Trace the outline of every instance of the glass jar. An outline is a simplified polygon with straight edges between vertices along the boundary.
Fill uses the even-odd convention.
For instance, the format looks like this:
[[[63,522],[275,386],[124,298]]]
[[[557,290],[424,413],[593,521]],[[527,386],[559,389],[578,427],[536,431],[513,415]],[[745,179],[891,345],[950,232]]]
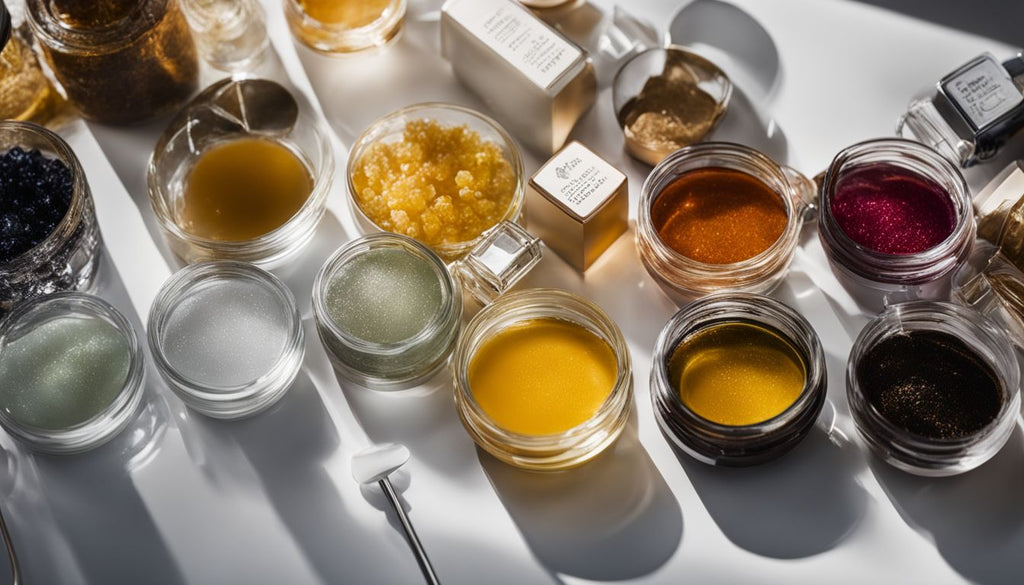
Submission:
[[[96,220],[93,201],[87,179],[78,159],[67,143],[56,134],[38,125],[26,122],[0,121],[0,151],[6,152],[16,147],[26,150],[39,150],[45,157],[58,160],[70,170],[73,184],[70,205],[67,212],[51,234],[33,248],[0,266],[0,316],[20,300],[58,291],[90,289],[93,284],[98,263],[101,238]]]
[[[498,215],[491,227],[505,221],[522,223],[526,180],[524,176],[522,157],[516,143],[497,122],[473,110],[455,105],[438,103],[424,103],[405,107],[374,122],[357,139],[350,152],[347,165],[348,201],[357,225],[362,233],[371,233],[385,230],[372,220],[359,203],[355,176],[364,157],[379,145],[394,144],[402,141],[407,124],[420,121],[433,122],[445,129],[461,127],[478,134],[481,140],[496,145],[501,157],[507,161],[511,171],[512,192],[504,211]],[[429,244],[436,253],[447,261],[455,260],[465,255],[485,238],[488,230],[484,229],[478,236],[461,241]],[[416,234],[405,233],[422,241]],[[458,197],[454,187],[452,197]]]
[[[240,419],[264,411],[283,397],[298,374],[304,355],[304,335],[301,318],[290,290],[275,276],[248,263],[232,261],[217,261],[190,265],[177,272],[163,286],[155,299],[149,316],[148,341],[157,368],[172,390],[189,407],[207,416],[223,419]]]
[[[913,301],[890,306],[863,329],[853,345],[847,366],[847,397],[856,427],[870,448],[883,460],[899,469],[921,476],[947,476],[965,472],[982,464],[996,454],[1008,440],[1015,426],[1020,407],[1020,372],[1013,346],[1005,332],[978,312],[955,304],[943,302]],[[933,438],[917,434],[895,424],[882,415],[867,397],[857,373],[867,353],[880,342],[892,337],[920,331],[946,333],[962,341],[992,368],[999,382],[1001,406],[992,421],[978,431],[959,438]]]
[[[102,123],[125,124],[142,121],[173,110],[185,102],[198,86],[199,69],[196,51],[188,25],[176,0],[112,0],[104,2],[83,2],[79,0],[27,0],[29,20],[53,71],[70,100],[85,117]]]
[[[338,249],[325,263],[315,278],[313,288],[313,309],[319,335],[325,349],[336,369],[343,377],[365,387],[378,390],[404,390],[421,384],[446,364],[454,348],[462,318],[464,292],[484,306],[501,296],[535,266],[541,257],[540,241],[516,224],[504,222],[491,231],[462,259],[448,265],[430,248],[406,236],[386,232],[367,235],[352,241]],[[346,278],[354,291],[361,291],[393,306],[378,308],[388,316],[370,315],[374,323],[359,325],[378,335],[384,327],[408,328],[407,321],[425,321],[415,333],[408,331],[385,340],[371,341],[338,322],[332,314],[333,303],[350,301],[348,295],[340,299],[331,289],[339,278]],[[394,298],[374,294],[374,289],[386,285],[403,288]],[[432,288],[436,284],[436,299],[412,298]],[[366,311],[364,306],[341,307],[349,311]],[[410,310],[397,310],[398,303],[404,303]],[[427,321],[421,316],[428,313],[432,316]]]
[[[967,184],[958,169],[929,147],[904,139],[877,139],[859,143],[845,149],[834,158],[825,175],[819,198],[819,238],[831,266],[838,279],[855,300],[870,311],[880,311],[887,305],[915,299],[929,300],[948,298],[952,274],[970,255],[976,232],[972,204]],[[857,243],[842,230],[833,213],[832,204],[838,185],[848,173],[879,164],[891,165],[933,181],[948,194],[954,210],[954,223],[952,231],[942,242],[921,252],[905,254],[889,254],[876,251]]]
[[[212,85],[201,93],[171,122],[158,141],[149,162],[147,174],[150,201],[158,222],[174,253],[188,263],[217,259],[229,259],[255,263],[267,267],[278,265],[302,249],[312,238],[323,214],[333,178],[335,161],[330,143],[319,128],[317,116],[306,102],[297,100],[287,89],[273,81],[252,78],[224,79]],[[284,147],[302,163],[311,178],[312,188],[305,201],[292,216],[277,227],[256,237],[237,240],[215,239],[192,233],[188,230],[184,216],[186,186],[191,173],[202,156],[214,148],[237,140],[256,138]]]
[[[653,407],[659,426],[675,446],[701,462],[712,465],[733,466],[747,466],[762,463],[780,456],[792,449],[810,432],[826,400],[827,376],[824,354],[817,335],[809,323],[798,313],[778,300],[762,295],[729,292],[715,294],[692,303],[674,315],[660,333],[655,346],[650,382]],[[778,415],[754,424],[736,425],[720,424],[703,417],[686,404],[670,378],[669,361],[676,348],[688,338],[711,327],[730,324],[754,325],[778,336],[797,352],[803,363],[805,371],[803,387],[796,399]]]
[[[189,22],[199,53],[214,68],[230,72],[241,72],[255,69],[262,61],[269,46],[264,9],[258,0],[180,0],[182,8]]]
[[[316,276],[313,287],[313,309],[320,338],[335,368],[347,378],[363,386],[383,390],[398,390],[418,385],[428,379],[445,364],[454,346],[461,321],[463,304],[461,289],[441,259],[428,248],[408,237],[389,233],[377,233],[354,240],[338,249],[327,261]],[[347,330],[332,318],[329,303],[329,286],[355,260],[372,252],[382,250],[393,250],[407,253],[411,259],[432,271],[439,288],[436,312],[426,325],[417,333],[402,340],[379,343],[365,340]]]
[[[43,71],[37,58],[32,49],[32,41],[26,25],[22,26],[15,24],[5,4],[0,1],[0,85],[0,119],[29,121],[45,125],[55,116],[62,102],[62,98]]]
[[[398,36],[402,28],[406,10],[406,0],[301,0],[284,0],[285,15],[295,38],[315,51],[329,55],[341,55],[385,45]]]
[[[592,459],[614,442],[626,424],[632,403],[633,384],[630,353],[619,329],[598,306],[572,293],[553,289],[533,289],[504,296],[477,314],[463,330],[457,344],[453,361],[456,406],[464,426],[477,445],[500,460],[517,467],[540,471],[556,471],[575,467]],[[609,345],[613,353],[617,370],[614,386],[609,395],[589,420],[562,433],[545,435],[534,435],[511,432],[501,427],[480,407],[470,388],[469,376],[470,364],[483,343],[501,330],[535,319],[554,319],[580,326]]]
[[[82,321],[95,320],[103,322],[123,338],[127,359],[126,375],[119,392],[94,415],[79,423],[61,428],[43,427],[26,423],[13,415],[9,407],[0,408],[0,425],[12,436],[36,450],[49,453],[68,454],[83,452],[102,445],[123,430],[137,413],[142,402],[144,374],[144,355],[134,329],[121,313],[104,300],[91,295],[75,292],[63,292],[36,298],[18,305],[5,320],[0,321],[0,352],[16,352],[18,342],[39,328],[63,319]],[[51,332],[43,346],[55,343],[55,335]],[[77,352],[69,352],[67,359],[80,359]]]
[[[637,222],[636,239],[640,256],[647,270],[669,295],[678,301],[687,302],[701,296],[723,290],[766,293],[774,289],[783,279],[791,262],[803,223],[813,217],[816,210],[813,200],[816,191],[813,183],[789,167],[780,166],[762,153],[740,144],[708,142],[686,147],[671,154],[655,167],[642,186]],[[780,237],[765,250],[747,259],[733,263],[713,264],[695,260],[682,254],[665,243],[659,234],[652,216],[652,209],[659,195],[674,181],[687,174],[702,169],[725,169],[745,174],[774,191],[784,205],[786,220]]]

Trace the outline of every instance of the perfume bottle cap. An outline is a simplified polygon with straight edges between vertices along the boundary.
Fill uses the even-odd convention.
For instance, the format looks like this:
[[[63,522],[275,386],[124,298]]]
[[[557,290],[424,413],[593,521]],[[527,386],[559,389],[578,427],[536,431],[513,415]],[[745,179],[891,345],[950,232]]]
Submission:
[[[577,270],[584,271],[628,228],[628,189],[626,176],[581,143],[573,141],[546,162],[531,178],[527,191],[527,207],[529,226],[544,240],[547,245]]]
[[[513,286],[538,263],[542,255],[539,239],[517,224],[509,221],[503,221],[488,232],[484,238],[471,250],[467,256],[453,265],[453,273],[462,284],[465,291],[482,304],[487,305]]]

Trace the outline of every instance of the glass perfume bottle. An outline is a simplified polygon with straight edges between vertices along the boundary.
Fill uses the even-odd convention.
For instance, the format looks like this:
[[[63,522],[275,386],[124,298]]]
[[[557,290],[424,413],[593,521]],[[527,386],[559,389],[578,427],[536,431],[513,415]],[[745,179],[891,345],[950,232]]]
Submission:
[[[944,77],[937,85],[936,91],[932,96],[911,102],[906,113],[898,121],[897,134],[929,145],[957,164],[965,168],[994,157],[1005,143],[1024,127],[1024,53],[1001,63],[991,54],[986,53],[979,56]]]

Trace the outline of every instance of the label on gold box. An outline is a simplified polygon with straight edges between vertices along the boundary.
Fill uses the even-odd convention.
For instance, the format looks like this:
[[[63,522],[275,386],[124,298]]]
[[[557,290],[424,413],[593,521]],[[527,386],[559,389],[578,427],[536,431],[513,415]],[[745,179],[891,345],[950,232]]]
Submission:
[[[541,89],[548,88],[580,59],[582,53],[580,49],[568,42],[525,9],[510,0],[466,0],[447,4],[445,10],[448,15],[522,73]]]
[[[584,220],[590,216],[615,193],[625,178],[622,173],[580,143],[572,142],[544,165],[533,178],[534,183],[580,220]]]

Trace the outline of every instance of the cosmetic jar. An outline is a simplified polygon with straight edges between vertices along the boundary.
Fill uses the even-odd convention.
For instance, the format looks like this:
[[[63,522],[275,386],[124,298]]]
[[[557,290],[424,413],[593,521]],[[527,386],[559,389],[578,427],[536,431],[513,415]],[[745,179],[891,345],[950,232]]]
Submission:
[[[617,438],[626,423],[632,402],[632,370],[629,351],[619,329],[599,307],[575,294],[553,289],[534,289],[505,295],[476,315],[460,334],[453,361],[456,405],[461,419],[470,436],[484,450],[508,464],[529,470],[554,471],[575,467],[597,456]]]
[[[199,67],[196,49],[188,25],[177,0],[120,0],[116,2],[86,2],[79,0],[27,0],[28,19],[53,72],[70,100],[86,118],[102,123],[125,124],[142,121],[173,110],[185,102],[198,87]]]
[[[766,293],[775,288],[786,274],[798,242],[801,226],[814,215],[814,184],[794,170],[779,165],[758,151],[738,144],[708,142],[680,149],[657,165],[642,186],[637,222],[636,240],[642,261],[650,274],[676,301],[686,301],[721,290]]]
[[[302,249],[311,240],[323,213],[333,177],[335,163],[330,143],[318,127],[317,117],[308,104],[295,98],[286,88],[270,80],[243,78],[222,80],[203,91],[175,118],[161,136],[150,159],[147,174],[150,204],[172,251],[187,263],[216,259],[238,260],[266,267],[276,266]]]
[[[139,409],[143,394],[144,356],[137,336],[129,322],[111,305],[98,297],[78,292],[62,292],[29,300],[18,305],[0,324],[0,425],[12,436],[35,450],[57,454],[79,453],[98,447],[123,430]]]
[[[1020,371],[1012,344],[1004,331],[976,311],[947,302],[913,301],[890,306],[863,329],[852,347],[847,369],[847,397],[857,429],[871,449],[886,462],[909,473],[925,476],[948,476],[968,471],[987,461],[1008,441],[1020,409]]]
[[[324,54],[338,56],[385,45],[399,35],[403,25],[406,11],[406,0],[283,0],[286,19],[295,38],[310,48]]]
[[[727,110],[732,92],[732,83],[723,71],[711,61],[681,47],[674,46],[666,48],[653,48],[642,52],[629,59],[618,71],[612,85],[613,104],[619,125],[624,134],[626,151],[633,157],[650,165],[656,165],[673,152],[701,140],[716,127]]]
[[[170,387],[186,405],[207,416],[223,419],[238,419],[261,412],[279,400],[289,388],[297,375],[304,357],[304,332],[294,298],[286,286],[273,275],[250,264],[234,261],[214,261],[187,266],[172,276],[158,293],[149,316],[148,341],[157,368]]]
[[[62,138],[41,126],[26,122],[0,121],[0,162],[5,181],[4,202],[0,203],[0,235],[4,239],[0,244],[0,316],[20,300],[58,291],[89,289],[93,284],[98,263],[101,238],[96,220],[92,195],[84,172],[75,154]],[[34,229],[40,230],[31,241],[40,240],[28,249],[9,247],[19,242],[13,234],[26,224],[31,220]],[[38,216],[53,211],[53,220],[39,226]],[[67,205],[62,217],[56,218]],[[10,259],[2,260],[10,254],[15,254]],[[44,235],[52,224],[52,231]]]
[[[909,300],[928,300],[948,298],[952,273],[967,259],[974,241],[976,230],[969,190],[959,170],[929,147],[902,139],[880,139],[862,142],[847,148],[837,155],[826,172],[819,199],[819,238],[834,273],[853,298],[868,310],[880,311],[887,305]]]
[[[357,139],[349,155],[347,169],[349,203],[357,225],[363,233],[385,231],[407,235],[429,246],[446,261],[460,258],[480,242],[487,232],[502,221],[522,222],[525,188],[522,158],[517,144],[495,121],[470,109],[448,104],[424,103],[403,108],[374,122]]]
[[[729,292],[714,294],[691,304],[674,315],[660,333],[655,346],[650,384],[653,407],[659,425],[671,443],[702,463],[725,466],[749,466],[777,458],[795,447],[811,430],[826,400],[827,378],[825,359],[817,334],[800,314],[774,298],[755,294]]]
[[[518,282],[542,258],[539,240],[514,223],[504,222],[491,231],[463,258],[448,265],[431,249],[407,236],[385,232],[363,236],[339,248],[325,263],[315,278],[313,288],[313,311],[321,341],[337,372],[348,380],[367,388],[378,390],[402,390],[420,385],[446,364],[454,348],[463,315],[463,299],[465,293],[482,305],[490,303]]]

